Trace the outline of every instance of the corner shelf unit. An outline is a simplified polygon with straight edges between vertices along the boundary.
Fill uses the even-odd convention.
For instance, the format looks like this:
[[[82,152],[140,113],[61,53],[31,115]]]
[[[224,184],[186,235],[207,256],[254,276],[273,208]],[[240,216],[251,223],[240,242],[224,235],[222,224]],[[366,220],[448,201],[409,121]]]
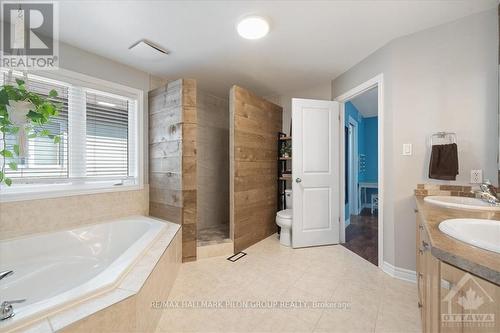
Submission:
[[[277,206],[278,211],[285,209],[286,205],[286,197],[285,193],[287,181],[291,181],[292,179],[291,163],[286,163],[292,160],[291,156],[282,157],[281,151],[283,147],[289,145],[291,149],[292,138],[284,133],[280,132],[277,139],[278,151],[277,161],[278,167],[278,208]]]

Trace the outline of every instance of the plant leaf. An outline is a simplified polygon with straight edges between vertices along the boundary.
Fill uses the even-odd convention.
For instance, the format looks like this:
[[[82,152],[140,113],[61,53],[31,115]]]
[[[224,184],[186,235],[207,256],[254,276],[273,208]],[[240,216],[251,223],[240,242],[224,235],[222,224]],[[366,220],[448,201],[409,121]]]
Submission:
[[[3,180],[4,178],[4,174],[1,170],[0,172],[0,184]]]
[[[9,151],[4,149],[5,150],[0,151],[0,155],[1,155],[7,158],[12,158],[13,156],[12,152]]]
[[[48,96],[52,98],[57,97],[58,95],[57,91],[53,89],[49,92],[49,95]]]
[[[13,146],[14,153],[15,153],[18,157],[20,153],[20,149],[19,144],[18,146],[17,144]]]
[[[54,139],[54,144],[57,144],[61,142],[61,138],[59,136],[55,136]]]
[[[8,105],[8,94],[5,89],[2,88],[0,91],[0,104],[4,105]]]
[[[5,178],[4,181],[7,186],[11,186],[12,184],[12,180],[9,178]]]
[[[31,119],[31,120],[36,122],[37,121],[38,121],[44,117],[40,114],[36,112],[30,110],[27,115],[27,117]]]
[[[13,162],[9,162],[11,163],[8,163],[9,168],[12,170],[16,171],[18,168],[17,163]]]
[[[25,83],[25,81],[20,79],[18,79],[16,78],[15,80],[18,86],[24,85]]]

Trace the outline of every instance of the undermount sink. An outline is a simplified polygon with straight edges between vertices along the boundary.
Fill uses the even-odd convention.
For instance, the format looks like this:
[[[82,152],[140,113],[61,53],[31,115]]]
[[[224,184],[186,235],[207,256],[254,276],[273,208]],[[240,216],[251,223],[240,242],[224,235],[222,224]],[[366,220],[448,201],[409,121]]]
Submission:
[[[480,248],[498,253],[500,253],[500,221],[496,220],[474,219],[449,219],[439,223],[439,229],[444,233],[458,240]]]
[[[468,209],[472,210],[495,211],[500,211],[500,205],[492,205],[487,202],[477,198],[466,197],[452,196],[426,196],[423,201],[436,205],[449,208]]]

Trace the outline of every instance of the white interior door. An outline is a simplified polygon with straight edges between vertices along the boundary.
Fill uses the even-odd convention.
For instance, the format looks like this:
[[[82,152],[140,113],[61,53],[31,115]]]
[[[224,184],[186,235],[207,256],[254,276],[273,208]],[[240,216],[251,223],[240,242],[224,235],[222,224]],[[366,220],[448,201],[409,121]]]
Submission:
[[[339,196],[340,173],[339,154],[339,103],[332,101],[313,100],[303,99],[292,99],[292,127],[293,143],[292,147],[293,203],[292,247],[301,247],[332,244],[339,244],[340,207]]]

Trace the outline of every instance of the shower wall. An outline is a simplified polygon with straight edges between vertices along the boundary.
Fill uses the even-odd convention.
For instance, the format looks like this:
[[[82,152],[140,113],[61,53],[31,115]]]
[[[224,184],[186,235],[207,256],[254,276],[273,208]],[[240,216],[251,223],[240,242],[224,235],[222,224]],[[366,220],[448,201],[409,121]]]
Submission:
[[[149,163],[150,215],[180,224],[182,228],[182,255],[183,261],[189,261],[196,260],[197,204],[196,183],[197,179],[196,146],[197,119],[196,94],[196,80],[181,79],[170,82],[164,86],[149,92]]]
[[[277,167],[278,150],[277,145],[278,135],[282,127],[282,108],[266,100],[239,86],[233,86],[230,93],[230,224],[235,253],[242,250],[275,233],[277,229],[275,221],[277,209],[277,186],[278,182]]]
[[[204,237],[229,238],[229,103],[227,99],[220,98],[198,89],[197,94],[197,183],[198,236],[205,235]]]

